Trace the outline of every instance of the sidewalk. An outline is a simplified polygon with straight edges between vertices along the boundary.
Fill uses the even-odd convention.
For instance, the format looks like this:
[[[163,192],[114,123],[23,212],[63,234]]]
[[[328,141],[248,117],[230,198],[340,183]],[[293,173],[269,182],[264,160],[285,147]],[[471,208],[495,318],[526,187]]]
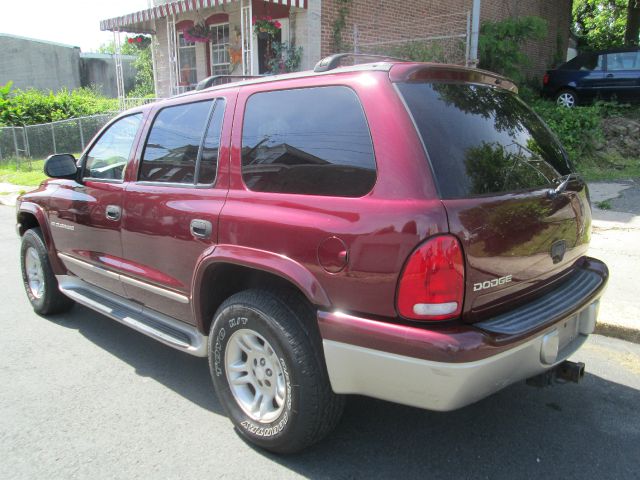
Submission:
[[[9,183],[0,182],[0,205],[15,207],[16,200],[20,193],[23,192],[35,189],[37,187],[31,187],[14,185]]]
[[[632,181],[619,182],[598,182],[589,184],[593,209],[592,239],[589,254],[594,257],[603,260],[608,266],[611,274],[607,290],[601,301],[597,332],[608,336],[612,336],[640,343],[640,275],[640,184]],[[20,191],[28,191],[35,188],[0,183],[0,204],[13,206]],[[597,207],[597,203],[609,200],[612,210],[603,210]]]
[[[589,254],[604,261],[609,266],[610,278],[607,290],[601,301],[597,331],[600,333],[640,343],[640,290],[639,286],[640,258],[640,184],[632,181],[623,182],[601,182],[589,184],[593,209],[593,221],[592,238]],[[598,202],[607,201],[611,206],[611,210],[603,210],[597,207]]]

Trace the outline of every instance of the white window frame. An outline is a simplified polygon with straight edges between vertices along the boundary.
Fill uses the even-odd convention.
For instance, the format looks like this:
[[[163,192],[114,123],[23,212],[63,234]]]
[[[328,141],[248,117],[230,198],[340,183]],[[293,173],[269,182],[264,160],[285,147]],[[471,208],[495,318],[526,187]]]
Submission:
[[[227,22],[210,25],[210,29],[216,33],[212,33],[210,44],[210,63],[211,75],[226,75],[231,74],[231,66],[229,50],[230,45],[229,38],[231,33],[230,26],[231,25]],[[217,29],[227,27],[227,43],[213,43],[218,41]],[[217,54],[215,60],[220,60],[220,54],[222,54],[223,59],[226,59],[226,62],[214,62],[214,54]],[[225,68],[224,72],[215,70]]]
[[[178,87],[185,87],[181,85],[182,81],[181,74],[182,76],[182,51],[188,49],[193,51],[194,65],[188,69],[195,72],[195,76],[196,80],[195,83],[190,83],[188,88],[195,86],[197,83],[197,62],[196,43],[184,46],[181,45],[181,40],[184,36],[183,32],[177,32],[177,38],[178,62]]]

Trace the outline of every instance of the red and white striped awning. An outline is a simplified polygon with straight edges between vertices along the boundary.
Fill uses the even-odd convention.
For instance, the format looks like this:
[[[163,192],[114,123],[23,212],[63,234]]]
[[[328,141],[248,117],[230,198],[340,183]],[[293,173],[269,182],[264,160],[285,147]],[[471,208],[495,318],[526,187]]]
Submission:
[[[208,8],[214,8],[222,5],[240,1],[241,0],[179,0],[144,10],[113,18],[100,21],[100,27],[101,31],[114,30],[130,31],[126,29],[133,27],[135,32],[144,33],[145,30],[150,31],[149,22],[172,15],[176,15],[187,12]],[[271,3],[292,7],[307,8],[307,0],[265,0]]]

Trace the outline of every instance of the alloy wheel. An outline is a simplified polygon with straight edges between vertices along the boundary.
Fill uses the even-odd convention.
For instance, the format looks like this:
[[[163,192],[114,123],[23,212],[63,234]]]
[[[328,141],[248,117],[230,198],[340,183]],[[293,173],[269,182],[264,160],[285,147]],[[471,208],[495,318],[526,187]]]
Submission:
[[[252,419],[261,423],[270,423],[277,419],[285,407],[287,392],[284,371],[277,355],[270,343],[260,334],[250,329],[240,329],[232,334],[227,344],[225,355],[225,367],[228,384],[235,400],[244,412]]]

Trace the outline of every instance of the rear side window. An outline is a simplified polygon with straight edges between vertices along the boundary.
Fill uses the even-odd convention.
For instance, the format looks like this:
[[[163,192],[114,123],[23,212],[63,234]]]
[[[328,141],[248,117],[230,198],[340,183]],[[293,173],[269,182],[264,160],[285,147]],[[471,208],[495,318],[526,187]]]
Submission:
[[[561,146],[543,123],[515,94],[488,86],[461,84],[427,83],[400,83],[398,87],[408,106],[424,143],[440,193],[443,198],[460,198],[538,188],[550,184],[559,176],[571,173],[570,164]]]
[[[587,54],[580,55],[568,62],[561,68],[567,70],[594,71],[599,71],[603,70],[604,66],[604,55],[602,54],[589,53]]]
[[[188,184],[193,184],[195,180],[196,163],[198,154],[213,102],[213,100],[180,105],[165,108],[158,113],[151,128],[143,154],[139,177],[140,181],[162,182]]]
[[[242,139],[242,173],[245,184],[253,191],[353,197],[363,196],[371,190],[376,180],[376,168],[372,140],[362,107],[354,91],[346,87],[336,86],[266,92],[253,95],[248,100],[245,112]]]

